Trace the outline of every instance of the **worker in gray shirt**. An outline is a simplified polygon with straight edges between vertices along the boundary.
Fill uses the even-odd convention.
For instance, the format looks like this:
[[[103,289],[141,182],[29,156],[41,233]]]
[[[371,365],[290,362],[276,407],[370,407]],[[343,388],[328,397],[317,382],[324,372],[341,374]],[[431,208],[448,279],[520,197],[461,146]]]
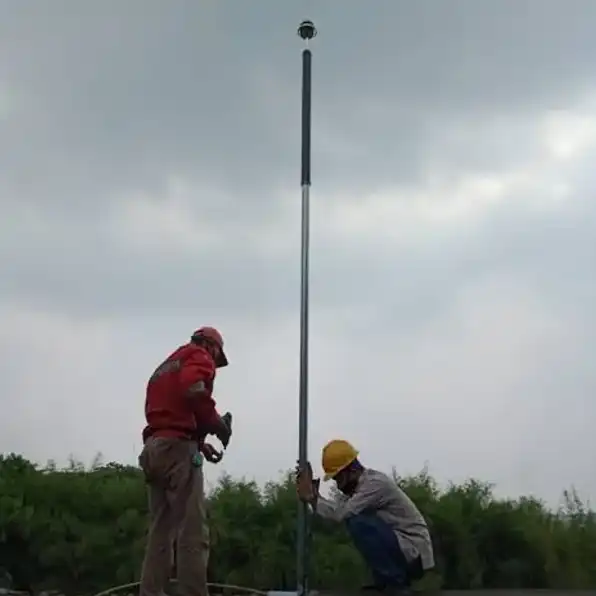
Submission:
[[[324,518],[344,523],[356,547],[372,572],[374,583],[364,588],[386,592],[397,593],[407,592],[412,582],[422,577],[425,571],[434,567],[434,557],[430,534],[426,522],[417,507],[393,479],[381,472],[364,467],[358,460],[358,451],[347,441],[333,440],[324,447],[322,454],[322,465],[325,473],[324,480],[334,479],[340,492],[339,497],[333,500],[322,497],[319,493],[319,480],[314,478],[310,464],[304,469],[297,468],[297,491],[300,499],[310,504],[314,512]]]

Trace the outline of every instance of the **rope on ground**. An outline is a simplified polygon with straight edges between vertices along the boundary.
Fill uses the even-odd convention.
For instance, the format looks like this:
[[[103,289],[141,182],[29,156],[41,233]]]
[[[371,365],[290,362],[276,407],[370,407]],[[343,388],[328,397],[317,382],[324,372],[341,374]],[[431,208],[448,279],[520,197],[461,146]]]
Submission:
[[[243,586],[239,586],[231,584],[209,583],[208,585],[209,589],[213,588],[233,591],[236,592],[246,593],[258,596],[267,596],[267,592]],[[140,582],[134,582],[113,587],[98,593],[94,596],[109,596],[112,594],[124,591],[133,591],[140,586]],[[169,581],[172,583],[176,583],[175,579]]]

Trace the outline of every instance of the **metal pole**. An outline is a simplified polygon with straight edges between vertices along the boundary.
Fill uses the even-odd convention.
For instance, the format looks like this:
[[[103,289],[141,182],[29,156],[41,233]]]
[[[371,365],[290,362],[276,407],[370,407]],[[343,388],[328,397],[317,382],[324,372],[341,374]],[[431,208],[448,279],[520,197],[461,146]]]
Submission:
[[[301,217],[301,294],[300,317],[300,364],[299,397],[299,465],[303,470],[308,461],[307,443],[308,437],[308,342],[309,288],[309,234],[310,230],[309,211],[311,176],[311,61],[312,55],[307,46],[302,53],[302,78],[301,171],[302,204]],[[305,596],[308,592],[308,573],[309,513],[307,504],[299,502],[297,529],[297,596]],[[312,21],[303,21],[298,28],[298,33],[308,46],[308,41],[316,35],[316,29]]]

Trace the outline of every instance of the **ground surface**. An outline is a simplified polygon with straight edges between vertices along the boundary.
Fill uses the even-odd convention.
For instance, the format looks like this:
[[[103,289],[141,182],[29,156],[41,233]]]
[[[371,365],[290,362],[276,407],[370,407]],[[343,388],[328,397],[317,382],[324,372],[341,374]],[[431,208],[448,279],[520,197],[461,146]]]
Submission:
[[[596,589],[592,590],[521,590],[513,589],[511,590],[451,590],[436,592],[432,590],[415,592],[415,596],[537,596],[596,596]],[[220,585],[212,585],[210,591],[213,596],[252,596],[265,596],[267,592],[257,591],[253,592],[249,589],[236,586],[224,587]],[[311,589],[310,596],[371,596],[371,592],[359,590],[332,591]],[[96,596],[137,596],[139,590],[131,589],[134,585],[138,589],[138,583],[120,587],[125,589],[118,589],[108,590]],[[272,591],[272,596],[292,596],[296,593],[288,591]],[[177,585],[172,583],[168,590],[168,596],[178,596]]]
[[[433,592],[434,594],[440,594],[447,596],[589,596],[596,596],[596,589],[594,590],[466,590]],[[361,596],[365,594],[370,596],[370,592],[354,591],[355,592],[329,591],[320,591],[317,596]],[[432,592],[420,592],[421,596],[424,594],[433,594]]]

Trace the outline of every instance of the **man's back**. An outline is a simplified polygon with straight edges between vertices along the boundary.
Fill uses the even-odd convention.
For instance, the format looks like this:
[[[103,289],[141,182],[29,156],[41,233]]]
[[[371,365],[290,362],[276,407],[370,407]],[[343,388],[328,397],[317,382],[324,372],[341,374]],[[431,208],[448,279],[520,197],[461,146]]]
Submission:
[[[197,428],[197,416],[204,413],[200,418],[202,422],[211,422],[215,415],[214,403],[211,396],[215,374],[215,366],[212,358],[203,348],[190,343],[180,347],[167,357],[157,368],[152,375],[147,385],[145,405],[145,414],[148,425],[143,433],[147,435],[149,429],[160,434],[160,436],[183,437],[191,437]],[[192,389],[193,385],[199,387],[203,393],[201,400],[188,400],[188,392]]]

